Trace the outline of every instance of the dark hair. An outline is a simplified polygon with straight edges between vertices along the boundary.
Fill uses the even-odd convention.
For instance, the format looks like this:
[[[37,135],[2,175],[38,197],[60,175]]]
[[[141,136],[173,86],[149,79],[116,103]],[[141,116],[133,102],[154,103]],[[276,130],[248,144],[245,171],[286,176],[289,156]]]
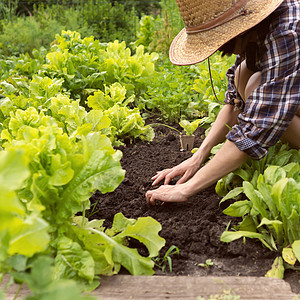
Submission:
[[[278,12],[275,11],[270,15],[259,23],[258,24],[239,35],[243,38],[244,37],[245,37],[250,30],[256,31],[262,41],[265,37],[269,31],[269,26],[273,19],[277,17]],[[219,49],[220,52],[222,57],[226,55],[230,56],[231,55],[232,55],[234,50],[237,37],[234,37],[222,46]]]
[[[232,39],[219,48],[220,53],[221,51],[221,56],[224,57],[222,56],[228,55],[228,56],[232,55],[235,47],[236,42],[236,38],[234,38]]]

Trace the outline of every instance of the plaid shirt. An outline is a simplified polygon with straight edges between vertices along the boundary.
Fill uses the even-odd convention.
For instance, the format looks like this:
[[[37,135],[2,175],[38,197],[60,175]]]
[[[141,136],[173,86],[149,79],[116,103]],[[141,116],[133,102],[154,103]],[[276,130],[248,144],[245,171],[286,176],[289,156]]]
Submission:
[[[269,147],[277,143],[295,115],[300,104],[300,81],[299,77],[300,55],[299,50],[300,8],[300,4],[299,0],[285,0],[275,12],[270,16],[272,17],[269,30],[262,40],[257,41],[258,46],[261,51],[256,63],[257,68],[262,72],[260,85],[251,94],[247,100],[245,105],[240,105],[243,109],[243,113],[239,114],[238,122],[227,135],[227,139],[233,142],[240,150],[246,152],[251,158],[260,159],[266,155]],[[234,76],[237,65],[242,61],[238,56],[235,65],[230,68],[227,73],[228,83],[228,87],[225,98],[225,103],[234,105],[234,99],[238,98],[241,102],[242,101],[236,91],[234,83]]]

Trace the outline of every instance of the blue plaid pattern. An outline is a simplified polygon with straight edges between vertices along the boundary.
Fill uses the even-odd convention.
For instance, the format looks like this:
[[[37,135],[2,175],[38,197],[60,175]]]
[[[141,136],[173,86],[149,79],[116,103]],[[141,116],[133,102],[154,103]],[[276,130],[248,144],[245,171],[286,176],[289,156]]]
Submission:
[[[238,117],[239,123],[233,127],[226,137],[236,145],[240,150],[245,151],[251,158],[260,159],[266,155],[269,147],[273,146],[279,140],[297,111],[300,104],[300,81],[299,73],[300,55],[299,51],[300,5],[300,0],[286,0],[281,5],[274,13],[274,17],[270,24],[269,31],[264,40],[258,40],[258,46],[262,48],[261,54],[256,63],[262,73],[261,78],[261,83],[258,88],[254,90],[247,100],[245,106],[236,91],[234,83],[234,73],[237,66],[242,60],[238,56],[235,65],[230,68],[227,73],[228,87],[225,98],[225,103],[234,104],[234,99],[238,98],[240,101],[240,108],[243,108],[243,112]]]

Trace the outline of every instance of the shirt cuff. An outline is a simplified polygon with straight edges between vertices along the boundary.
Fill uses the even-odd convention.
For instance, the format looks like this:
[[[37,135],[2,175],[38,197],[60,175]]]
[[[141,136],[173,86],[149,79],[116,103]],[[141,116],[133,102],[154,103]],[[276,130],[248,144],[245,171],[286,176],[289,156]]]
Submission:
[[[239,150],[244,152],[249,156],[254,159],[260,160],[261,159],[266,155],[267,155],[268,151],[267,149],[262,147],[255,141],[249,138],[242,136],[238,135],[234,130],[232,130],[227,134],[226,138],[235,144]]]

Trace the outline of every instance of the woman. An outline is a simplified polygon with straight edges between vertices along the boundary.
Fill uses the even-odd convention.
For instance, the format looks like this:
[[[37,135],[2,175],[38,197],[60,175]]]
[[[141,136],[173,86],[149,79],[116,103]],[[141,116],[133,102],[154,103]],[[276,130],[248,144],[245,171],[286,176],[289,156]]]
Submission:
[[[149,204],[154,204],[157,200],[165,202],[182,202],[187,201],[189,197],[205,189],[230,172],[241,166],[249,157],[259,159],[266,155],[269,147],[273,146],[280,138],[295,148],[300,149],[300,80],[299,74],[300,56],[299,49],[300,5],[299,0],[254,0],[250,1],[242,0],[237,1],[227,0],[177,0],[178,5],[185,27],[174,40],[170,48],[170,59],[173,64],[184,65],[194,64],[202,61],[219,49],[225,54],[238,54],[236,64],[227,71],[228,87],[225,99],[225,103],[210,131],[198,150],[192,157],[175,167],[158,172],[152,179],[154,186],[164,179],[164,184],[155,190],[151,190],[146,193],[146,199]],[[212,148],[226,139],[228,139],[214,157],[205,165],[201,167],[208,157]],[[177,176],[181,176],[176,185],[169,185],[171,179]],[[228,125],[233,128],[228,133]]]

